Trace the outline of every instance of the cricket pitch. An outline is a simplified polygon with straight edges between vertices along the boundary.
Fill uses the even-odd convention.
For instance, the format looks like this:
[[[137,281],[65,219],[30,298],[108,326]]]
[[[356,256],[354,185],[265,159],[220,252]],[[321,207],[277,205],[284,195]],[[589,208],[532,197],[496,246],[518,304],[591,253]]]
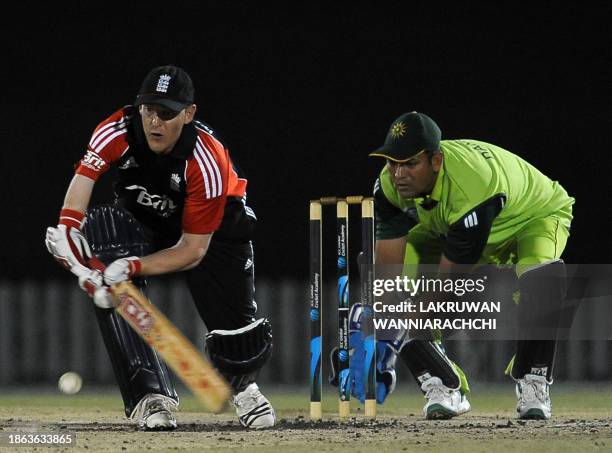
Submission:
[[[308,394],[306,389],[262,389],[276,408],[277,427],[264,431],[247,431],[239,425],[232,408],[219,415],[206,414],[193,398],[182,392],[181,410],[176,413],[179,427],[175,432],[138,432],[134,423],[124,419],[119,392],[89,390],[74,396],[61,395],[51,390],[47,391],[4,389],[0,402],[0,432],[73,432],[76,436],[76,447],[19,447],[18,451],[114,452],[197,451],[251,452],[288,451],[292,453],[335,452],[423,452],[450,451],[454,453],[522,451],[542,452],[612,451],[612,388],[610,384],[558,385],[552,386],[553,418],[549,421],[518,421],[514,415],[515,400],[512,385],[473,386],[471,400],[473,411],[450,421],[424,421],[420,413],[424,401],[417,390],[406,383],[382,406],[378,408],[379,415],[375,421],[366,420],[359,405],[352,401],[351,418],[342,421],[338,419],[334,392],[324,393],[324,418],[322,422],[311,422],[308,418]],[[0,451],[8,451],[7,447],[0,447]]]

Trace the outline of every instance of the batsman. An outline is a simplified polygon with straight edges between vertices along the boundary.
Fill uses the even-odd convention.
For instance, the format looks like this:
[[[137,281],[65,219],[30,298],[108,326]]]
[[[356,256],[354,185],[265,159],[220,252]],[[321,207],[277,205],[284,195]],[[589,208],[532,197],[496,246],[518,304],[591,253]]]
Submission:
[[[384,145],[369,155],[386,159],[374,188],[376,223],[376,266],[401,265],[406,275],[421,264],[436,264],[440,274],[451,274],[456,270],[487,264],[514,264],[520,292],[519,319],[515,353],[506,371],[516,383],[517,417],[525,419],[547,419],[552,416],[549,388],[552,384],[560,306],[565,295],[565,266],[561,258],[569,236],[574,200],[559,183],[550,179],[519,156],[492,144],[473,139],[441,140],[441,130],[433,120],[423,113],[409,112],[398,117],[390,126]],[[381,341],[377,344],[379,384],[377,399],[382,402],[395,386],[395,361],[398,354],[415,377],[427,401],[423,410],[425,418],[450,418],[471,410],[467,397],[469,389],[465,373],[446,356],[439,337],[429,341],[411,338],[410,332],[402,332],[396,341]],[[352,380],[353,393],[362,398],[363,385],[357,380]],[[532,322],[546,316],[550,317],[544,325]]]
[[[208,125],[196,119],[195,91],[192,80],[184,70],[175,66],[159,66],[147,74],[133,103],[118,110],[96,127],[68,188],[57,226],[47,229],[46,245],[52,255],[78,277],[80,286],[94,297],[95,313],[123,400],[126,414],[144,430],[173,430],[177,425],[173,412],[179,400],[166,366],[157,355],[112,308],[108,287],[129,279],[143,289],[147,277],[182,271],[198,311],[209,332],[206,337],[207,352],[212,362],[233,387],[232,399],[240,423],[247,428],[268,428],[275,424],[274,410],[255,382],[259,371],[271,354],[272,336],[270,324],[265,318],[255,319],[257,307],[254,298],[254,260],[251,240],[257,217],[246,201],[247,180],[232,160],[225,145]],[[95,182],[112,167],[115,176],[113,203],[88,209]],[[89,268],[94,256],[106,266],[104,270]],[[173,300],[174,305],[185,301]]]

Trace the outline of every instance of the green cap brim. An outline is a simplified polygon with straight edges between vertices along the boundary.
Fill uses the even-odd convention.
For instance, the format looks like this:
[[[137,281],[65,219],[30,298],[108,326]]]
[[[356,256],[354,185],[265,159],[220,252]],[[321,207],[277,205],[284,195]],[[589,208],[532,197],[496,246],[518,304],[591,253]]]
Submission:
[[[411,156],[407,158],[402,159],[392,156],[383,147],[373,152],[368,154],[369,157],[382,157],[397,163],[404,163],[418,156],[427,151],[424,149]]]

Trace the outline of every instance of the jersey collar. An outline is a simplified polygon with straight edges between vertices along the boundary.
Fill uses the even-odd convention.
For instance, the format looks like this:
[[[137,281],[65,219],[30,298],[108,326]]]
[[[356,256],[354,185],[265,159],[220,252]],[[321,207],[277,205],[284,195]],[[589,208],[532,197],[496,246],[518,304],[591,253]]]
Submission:
[[[443,182],[445,173],[444,168],[444,161],[443,161],[436,179],[436,182],[430,196],[431,199],[437,202],[439,202],[441,198],[442,194]]]
[[[196,144],[197,132],[193,122],[192,122],[184,126],[178,141],[170,153],[170,155],[180,159],[186,159],[192,154]]]

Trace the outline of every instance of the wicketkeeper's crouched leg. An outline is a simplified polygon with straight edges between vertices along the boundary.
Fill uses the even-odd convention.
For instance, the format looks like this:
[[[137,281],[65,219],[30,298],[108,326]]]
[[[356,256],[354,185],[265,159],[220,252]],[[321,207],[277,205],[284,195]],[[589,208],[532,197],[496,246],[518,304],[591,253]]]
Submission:
[[[144,342],[121,317],[116,314],[113,309],[101,309],[92,304],[95,310],[99,327],[112,364],[115,376],[124,402],[126,415],[130,417],[138,404],[147,394],[157,394],[166,396],[178,403],[178,397],[168,370],[155,351]],[[149,245],[142,227],[129,212],[111,205],[103,205],[88,210],[83,229],[93,253],[106,265],[119,258],[130,256],[142,256],[148,253]],[[145,279],[137,279],[133,283],[142,289],[147,285]]]
[[[406,342],[400,353],[400,356],[423,391],[428,402],[423,409],[426,418],[449,418],[471,410],[466,396],[469,392],[469,386],[465,373],[457,364],[450,360],[442,346],[441,333],[436,330],[425,334],[424,338],[412,338]],[[416,279],[437,267],[442,253],[442,244],[439,238],[419,224],[409,231],[405,253],[403,274]]]
[[[547,419],[551,417],[552,409],[549,393],[549,388],[553,381],[553,373],[556,351],[557,333],[566,290],[566,270],[562,260],[553,260],[533,267],[522,273],[519,279],[520,292],[519,321],[520,325],[516,345],[516,354],[505,371],[516,381],[517,405],[517,414],[520,418],[531,419]]]
[[[424,381],[432,377],[438,377],[447,388],[454,390],[458,390],[461,394],[465,395],[469,393],[469,385],[465,374],[459,366],[448,358],[440,341],[430,341],[413,339],[406,342],[400,354],[405,364],[410,370],[418,384],[422,385]]]

